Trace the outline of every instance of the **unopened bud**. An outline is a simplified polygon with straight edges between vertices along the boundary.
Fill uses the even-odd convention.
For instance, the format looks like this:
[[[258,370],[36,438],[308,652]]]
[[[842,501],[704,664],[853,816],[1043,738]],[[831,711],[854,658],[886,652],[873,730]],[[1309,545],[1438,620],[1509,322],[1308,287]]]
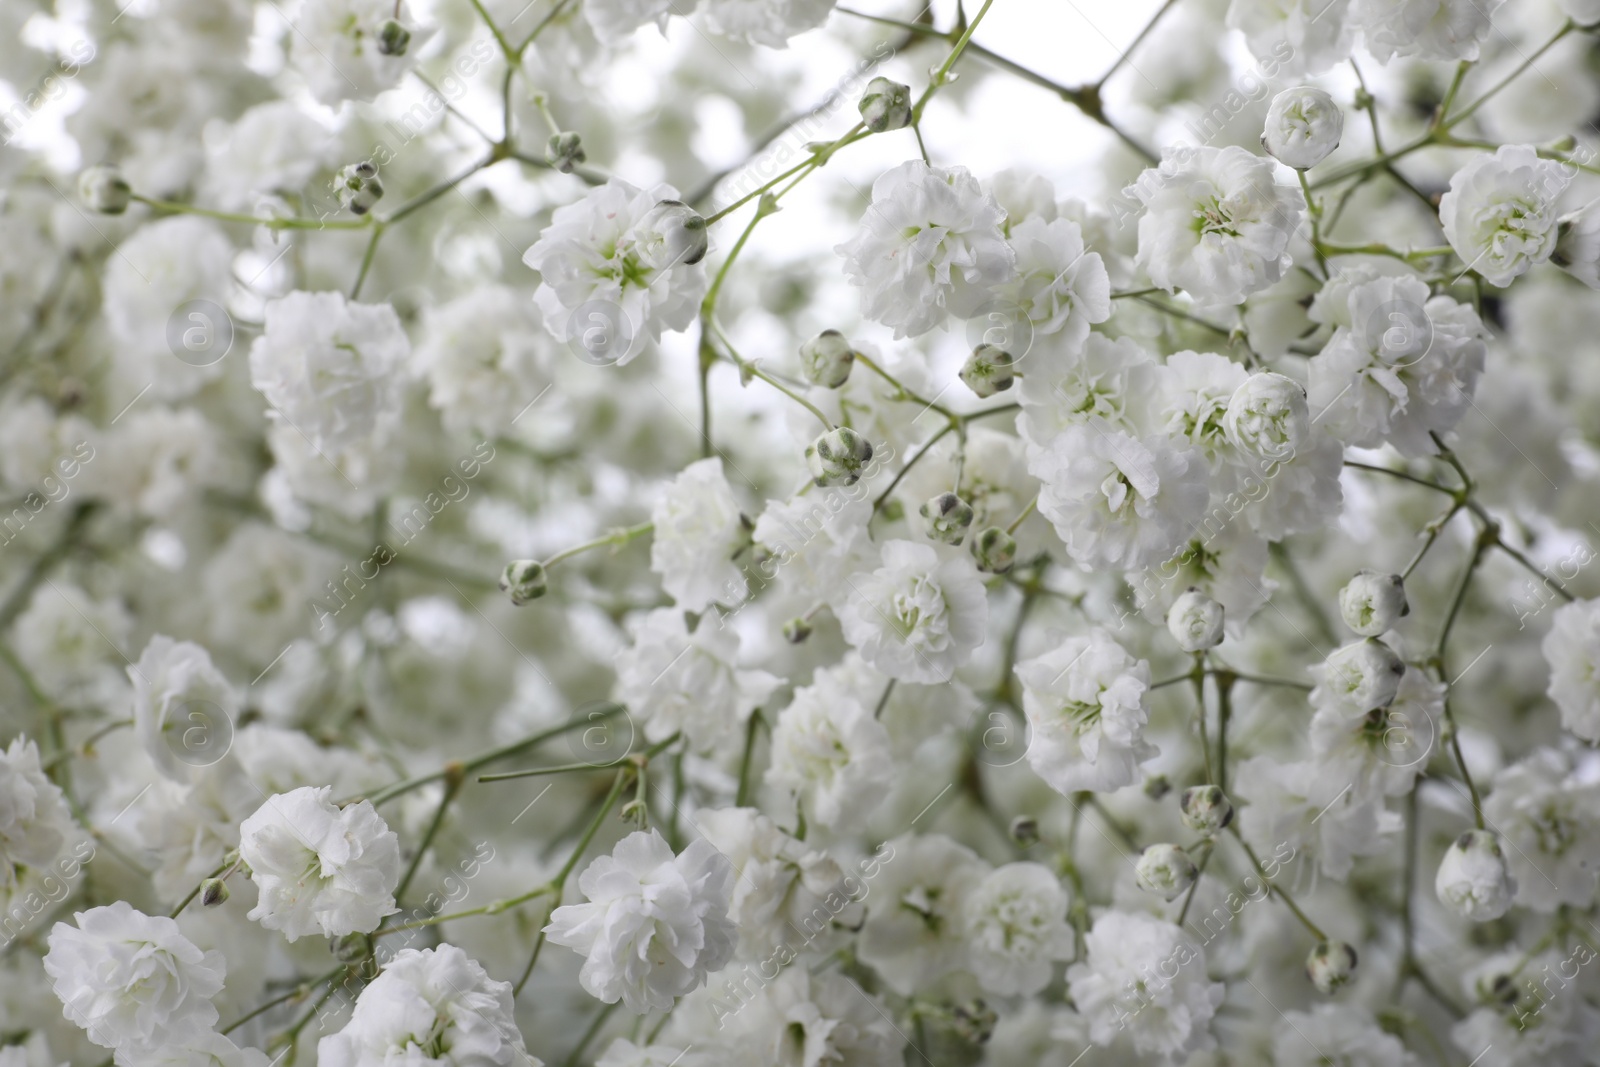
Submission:
[[[1009,572],[1014,565],[1017,549],[1017,543],[1014,537],[1005,530],[997,526],[984,528],[973,540],[970,548],[977,565],[978,570],[985,573],[1002,574]]]
[[[788,643],[796,645],[804,643],[813,633],[813,628],[806,619],[798,617],[790,620],[784,624],[782,632]]]
[[[1187,788],[1180,797],[1180,812],[1182,820],[1189,829],[1210,836],[1226,828],[1232,822],[1234,811],[1231,802],[1219,786],[1212,784]]]
[[[1183,651],[1191,653],[1206,651],[1220,644],[1224,636],[1224,610],[1222,605],[1202,590],[1191,588],[1179,596],[1174,602],[1167,615],[1167,628]]]
[[[514,606],[520,606],[545,595],[548,589],[546,570],[540,562],[533,560],[518,560],[510,562],[503,571],[500,581],[500,589],[507,594]]]
[[[330,945],[333,955],[343,962],[352,962],[367,958],[372,954],[373,946],[370,935],[363,933],[351,933],[334,939]]]
[[[391,18],[384,21],[380,27],[377,36],[378,51],[385,56],[402,56],[406,54],[411,40],[411,33],[398,20]]]
[[[930,539],[952,545],[959,545],[964,539],[974,517],[974,509],[953,492],[945,492],[925,502],[919,509],[924,521],[924,532]]]
[[[1279,92],[1269,107],[1261,140],[1266,151],[1281,162],[1297,170],[1305,170],[1318,164],[1337,148],[1341,140],[1344,117],[1338,105],[1326,91],[1312,86],[1300,86]]]
[[[856,355],[848,340],[838,330],[828,329],[803,344],[800,349],[802,371],[806,379],[813,384],[831,389],[841,387],[849,378]]]
[[[359,216],[367,214],[384,194],[383,188],[377,176],[377,167],[369,160],[343,167],[338,176],[338,194],[341,206]]]
[[[1388,707],[1396,697],[1406,667],[1400,657],[1385,643],[1375,638],[1369,638],[1342,647],[1330,654],[1321,669],[1324,682],[1338,699],[1363,711]]]
[[[859,108],[864,125],[873,132],[884,132],[906,127],[912,122],[912,109],[909,86],[881,77],[876,77],[868,83],[859,104]]]
[[[658,270],[665,270],[680,265],[692,265],[700,262],[710,249],[706,220],[685,203],[675,200],[662,200],[637,224],[643,237],[643,254],[650,266]]]
[[[91,210],[101,214],[118,215],[123,214],[131,201],[131,189],[120,168],[111,164],[98,164],[85,169],[79,176],[79,196]]]
[[[1012,820],[1009,830],[1010,837],[1020,846],[1027,847],[1037,843],[1040,839],[1040,832],[1037,819],[1031,816],[1019,815]]]
[[[1324,994],[1330,994],[1349,982],[1357,965],[1358,959],[1355,949],[1345,941],[1324,941],[1313,947],[1306,960],[1306,970],[1308,977],[1318,991]]]
[[[1509,872],[1505,855],[1498,834],[1482,830],[1472,830],[1461,834],[1445,853],[1437,873],[1435,887],[1439,899],[1456,914],[1475,922],[1485,922],[1501,917],[1510,907],[1516,891],[1516,882]]]
[[[1169,901],[1184,893],[1198,877],[1198,867],[1181,847],[1167,843],[1148,845],[1136,865],[1136,882],[1140,889],[1158,895]]]
[[[1393,628],[1400,618],[1410,613],[1402,578],[1397,574],[1386,574],[1364,569],[1358,572],[1338,595],[1341,615],[1347,626],[1361,636],[1376,637]]]
[[[981,998],[954,1007],[952,1014],[954,1032],[958,1037],[973,1044],[982,1045],[989,1041],[998,1022],[998,1014]]]
[[[959,377],[978,397],[985,398],[1010,389],[1015,381],[1014,359],[1010,353],[994,345],[985,343],[976,346],[959,371]]]
[[[1171,783],[1166,775],[1158,773],[1146,777],[1142,787],[1143,791],[1148,798],[1155,800],[1161,799],[1171,791]]]
[[[546,158],[553,168],[562,173],[571,173],[576,166],[585,162],[587,158],[579,133],[567,131],[554,134],[548,139],[546,147]]]
[[[864,437],[848,427],[841,426],[823,433],[807,448],[805,456],[814,479],[819,486],[852,485],[858,481],[873,455],[873,447]]]
[[[213,877],[205,879],[201,885],[200,900],[202,905],[206,907],[213,907],[225,902],[230,898],[230,893],[223,879]]]

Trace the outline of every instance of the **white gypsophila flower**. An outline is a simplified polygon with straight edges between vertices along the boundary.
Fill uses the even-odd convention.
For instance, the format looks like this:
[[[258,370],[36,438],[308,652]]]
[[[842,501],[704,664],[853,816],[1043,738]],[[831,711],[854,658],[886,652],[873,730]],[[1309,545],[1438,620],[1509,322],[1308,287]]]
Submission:
[[[1080,1013],[1088,1020],[1093,1044],[1107,1046],[1125,1035],[1139,1053],[1163,1058],[1168,1063],[1183,1062],[1188,1054],[1216,1046],[1207,1026],[1224,997],[1224,985],[1210,981],[1206,972],[1204,948],[1180,927],[1152,916],[1111,910],[1100,915],[1085,936],[1087,959],[1066,969],[1070,994]]]
[[[1416,1060],[1399,1038],[1383,1029],[1368,1009],[1352,1003],[1318,1003],[1309,1011],[1287,1011],[1273,1031],[1271,1063],[1276,1067],[1324,1067],[1329,1063],[1360,1067],[1414,1067]]]
[[[1440,901],[1457,914],[1474,922],[1484,922],[1498,918],[1509,910],[1516,892],[1516,883],[1509,873],[1505,852],[1498,835],[1488,831],[1472,830],[1461,834],[1446,851],[1436,874],[1435,891]]]
[[[1314,421],[1349,445],[1372,448],[1387,442],[1407,456],[1433,455],[1438,451],[1430,436],[1452,430],[1469,405],[1485,360],[1482,325],[1473,309],[1444,296],[1429,296],[1428,286],[1419,277],[1380,277],[1355,285],[1348,293],[1346,320],[1308,365],[1308,400]]]
[[[1510,875],[1517,887],[1515,903],[1541,913],[1553,913],[1560,905],[1586,906],[1594,898],[1600,863],[1600,785],[1575,773],[1569,754],[1545,747],[1494,774],[1483,807],[1485,822],[1504,839]]]
[[[786,48],[790,38],[823,25],[832,13],[836,0],[708,0],[701,9],[709,29],[716,34],[773,48]]]
[[[1055,962],[1072,957],[1075,939],[1066,914],[1069,897],[1059,878],[1045,866],[1030,862],[1013,862],[997,868],[972,887],[966,898],[963,918],[968,955],[968,966],[986,992],[999,996],[1034,995],[1050,982]]]
[[[128,675],[133,687],[133,717],[137,738],[159,771],[177,783],[189,782],[194,768],[209,766],[222,757],[241,707],[238,692],[214,666],[205,648],[191,642],[179,642],[160,634],[151,637],[137,663],[129,666]]]
[[[1205,147],[1170,150],[1159,166],[1146,169],[1126,190],[1145,207],[1139,219],[1137,263],[1156,286],[1171,291],[1181,288],[1204,303],[1241,304],[1247,296],[1276,282],[1292,263],[1286,249],[1306,206],[1300,191],[1275,183],[1272,163],[1235,146],[1223,148]]]
[[[153,1049],[211,1029],[219,1018],[211,1000],[224,986],[225,961],[221,952],[203,952],[181,933],[176,922],[167,917],[142,914],[125,901],[74,913],[75,926],[60,921],[52,928],[43,965],[67,1018],[85,1031],[93,1043],[125,1055]]]
[[[400,877],[399,841],[368,800],[338,808],[331,800],[331,787],[305,787],[271,797],[240,826],[239,852],[260,895],[248,917],[294,941],[306,935],[338,936],[375,931],[384,917],[398,911],[393,894]]]
[[[1164,625],[1181,595],[1192,588],[1215,601],[1222,610],[1222,635],[1236,639],[1241,636],[1257,611],[1265,604],[1278,583],[1264,575],[1270,559],[1268,544],[1237,511],[1241,498],[1234,493],[1211,506],[1198,524],[1193,536],[1160,566],[1128,576],[1138,605],[1145,618],[1155,625]]]
[[[1559,198],[1577,172],[1558,162],[1540,158],[1532,145],[1504,145],[1491,155],[1479,155],[1456,172],[1440,201],[1439,218],[1448,242],[1467,267],[1494,285],[1503,287],[1533,266],[1550,258],[1558,243]]]
[[[1318,707],[1310,723],[1312,757],[1320,785],[1331,793],[1348,785],[1359,798],[1402,795],[1410,791],[1440,736],[1446,687],[1421,669],[1407,666],[1395,696],[1387,706],[1356,715],[1345,705],[1335,702]]]
[[[119,599],[95,599],[75,584],[58,580],[37,590],[12,629],[11,646],[44,691],[65,704],[109,708],[126,700],[127,680],[114,661],[128,648],[133,621]]]
[[[1342,646],[1328,655],[1323,663],[1310,669],[1317,683],[1308,699],[1314,709],[1331,708],[1355,717],[1363,716],[1372,710],[1386,707],[1394,700],[1406,669],[1404,662],[1396,652],[1381,640],[1368,638]]]
[[[1382,64],[1396,57],[1412,57],[1437,60],[1475,60],[1491,29],[1491,17],[1500,5],[1500,0],[1351,0],[1350,22],[1362,34],[1366,48]]]
[[[1071,426],[1029,460],[1029,471],[1041,480],[1038,511],[1051,522],[1075,562],[1085,569],[1101,567],[1131,571],[1163,562],[1184,542],[1206,505],[1209,494],[1206,466],[1198,453],[1161,437],[1137,438],[1126,433],[1092,424]]]
[[[1006,214],[964,167],[937,168],[915,159],[885,172],[874,181],[871,201],[855,238],[834,248],[845,260],[845,272],[861,292],[862,315],[892,328],[896,339],[921,335],[941,325],[949,314],[965,317],[976,311],[990,291],[1013,277],[1015,254],[1000,230]]]
[[[1036,218],[1047,223],[1061,217],[1055,187],[1049,179],[1033,170],[1021,167],[1009,167],[995,173],[987,183],[988,190],[1005,213],[1004,229],[1008,236],[1013,229],[1028,220]]]
[[[735,807],[700,811],[697,816],[698,829],[730,862],[733,869],[733,887],[728,916],[740,932],[736,959],[761,960],[803,931],[815,935],[813,912],[823,905],[824,898],[840,889],[845,874],[833,859],[789,835],[759,809]]]
[[[1228,441],[1235,449],[1268,463],[1290,462],[1298,455],[1312,431],[1305,386],[1283,375],[1270,372],[1250,374],[1229,398],[1222,422]]]
[[[1148,718],[1149,663],[1132,658],[1104,629],[1096,628],[1085,637],[1070,638],[1045,654],[1016,664],[1015,672],[1023,687],[1023,706],[1031,733],[1027,754],[1030,766],[1046,783],[1064,795],[1083,790],[1112,792],[1137,780],[1139,764],[1160,754],[1158,748],[1143,738]]]
[[[664,34],[668,17],[673,10],[670,0],[596,0],[583,5],[582,12],[595,35],[602,43],[612,46],[619,45],[644,25],[655,22]]]
[[[1600,599],[1566,603],[1553,614],[1550,629],[1541,643],[1541,650],[1550,671],[1547,694],[1560,710],[1562,727],[1588,742],[1600,741]]]
[[[244,212],[253,207],[261,194],[301,194],[317,169],[325,163],[331,138],[326,128],[297,104],[286,100],[273,100],[248,109],[230,124],[212,122],[203,130],[207,156],[206,187],[222,210]]]
[[[395,87],[415,65],[417,53],[434,30],[416,24],[404,0],[302,0],[287,47],[290,60],[319,102],[336,108],[344,100],[371,101],[381,92]],[[397,48],[395,43],[403,32],[406,40]]]
[[[489,437],[506,434],[552,384],[550,345],[535,308],[520,294],[505,286],[490,284],[423,313],[422,338],[413,353],[414,366],[429,382],[429,404],[441,411],[446,425],[457,432],[472,430]]]
[[[988,617],[987,594],[969,554],[896,539],[883,545],[880,565],[875,570],[846,578],[852,592],[838,619],[847,642],[873,667],[898,680],[925,684],[949,681],[985,640]]]
[[[0,892],[8,894],[18,885],[19,868],[42,868],[52,863],[71,837],[77,834],[76,828],[61,789],[44,775],[37,743],[19,736],[12,739],[8,748],[0,752]]]
[[[838,612],[851,592],[846,578],[869,567],[875,552],[867,527],[874,510],[868,498],[854,487],[816,487],[787,501],[769,500],[751,530],[752,541],[768,553],[753,564],[762,579],[771,578],[801,601],[812,605],[820,599]]]
[[[1334,781],[1317,774],[1317,766],[1310,762],[1288,762],[1272,757],[1263,756],[1241,761],[1232,791],[1243,804],[1239,819],[1241,836],[1263,855],[1271,853],[1280,864],[1303,854],[1316,861],[1322,874],[1339,882],[1348,877],[1356,857],[1378,854],[1388,847],[1388,838],[1400,829],[1401,817],[1385,809],[1381,796],[1352,789],[1347,779]]]
[[[1277,93],[1269,107],[1261,140],[1266,151],[1281,162],[1297,170],[1309,169],[1322,161],[1338,147],[1342,135],[1344,118],[1343,112],[1325,90],[1312,86],[1300,86]]]
[[[818,670],[811,685],[797,689],[789,705],[780,712],[772,733],[771,760],[765,779],[772,786],[793,795],[806,820],[830,827],[848,814],[866,814],[884,797],[883,786],[895,774],[888,732],[849,684],[842,668]]]
[[[1272,63],[1286,75],[1319,74],[1349,57],[1354,36],[1349,15],[1350,0],[1231,0],[1226,15],[1226,26],[1244,32],[1250,52],[1261,63]]]
[[[713,993],[709,1004],[695,1004],[680,1027],[675,1012],[673,1032],[683,1039],[695,1038],[682,1062],[699,1067],[742,1067],[751,1063],[782,1064],[788,1067],[900,1067],[905,1043],[879,998],[867,995],[856,981],[840,973],[824,970],[812,975],[804,965],[793,965],[753,990],[735,985],[728,974],[694,999]],[[695,1018],[709,1013],[710,1019]]]
[[[523,263],[540,273],[541,283],[533,296],[549,332],[589,362],[604,365],[629,363],[665,330],[683,330],[693,320],[708,284],[703,262],[674,261],[660,264],[653,257],[662,236],[648,227],[659,201],[676,200],[679,193],[668,184],[642,189],[614,177],[575,202],[556,209],[549,224],[523,256]],[[584,11],[592,16],[594,5],[585,5]]]
[[[114,358],[124,378],[138,381],[135,390],[149,387],[155,399],[172,400],[186,398],[224,373],[220,332],[228,327],[211,310],[198,306],[178,325],[177,338],[182,354],[171,347],[173,314],[190,301],[208,300],[220,311],[230,295],[230,267],[236,251],[224,231],[212,220],[183,215],[152,221],[133,232],[105,262],[103,314],[115,343]]]
[[[361,991],[344,1029],[319,1039],[316,1058],[321,1067],[388,1067],[400,1063],[422,1067],[542,1067],[542,1060],[529,1055],[515,1020],[511,984],[490,978],[482,966],[457,947],[446,944],[431,949],[402,949],[384,964],[382,972]]]
[[[229,755],[210,765],[196,769],[189,784],[181,785],[168,779],[159,779],[142,795],[130,788],[128,797],[116,805],[118,809],[133,805],[126,821],[117,824],[130,845],[153,854],[151,879],[159,900],[176,905],[204,878],[212,874],[239,841],[239,824],[259,806],[261,794]]]
[[[872,967],[891,990],[905,997],[928,987],[950,972],[966,967],[969,954],[963,936],[963,919],[970,895],[989,871],[988,865],[967,847],[944,835],[908,833],[882,846],[887,855],[867,897],[867,915],[857,942],[858,959]]]
[[[665,486],[651,513],[653,527],[650,565],[680,609],[699,612],[716,601],[733,606],[745,598],[746,581],[735,557],[748,547],[750,528],[724,474],[720,457],[711,457],[691,463]]]
[[[288,424],[317,450],[336,450],[372,438],[399,418],[402,379],[399,373],[410,353],[410,344],[392,305],[349,303],[341,292],[294,292],[265,304],[263,331],[251,347],[249,358],[251,384],[267,399],[271,418]]]
[[[707,751],[733,744],[752,713],[782,682],[767,671],[741,669],[737,666],[740,640],[736,631],[717,614],[702,616],[692,635],[687,629],[682,609],[665,607],[648,613],[632,627],[633,644],[617,658],[617,700],[643,721],[646,738],[661,742],[680,730],[695,750]]]
[[[1035,216],[1010,226],[1008,236],[1015,255],[1015,278],[996,289],[997,295],[1025,313],[1035,336],[1059,335],[1061,344],[1073,352],[1081,348],[1092,324],[1104,322],[1111,316],[1110,281],[1100,254],[1085,249],[1080,225],[1063,217],[1048,221]]]
[[[1089,423],[1138,435],[1144,431],[1145,399],[1154,388],[1160,365],[1134,338],[1111,338],[1092,332],[1079,352],[1073,352],[1042,337],[1030,352],[1025,375],[1017,392],[1023,410],[1018,417],[1018,431],[1028,444],[1029,456],[1049,448],[1056,437],[1070,427]]]
[[[655,830],[634,832],[618,843],[610,855],[595,858],[577,881],[586,902],[555,908],[545,929],[550,942],[572,948],[586,958],[579,978],[584,989],[607,1004],[622,1001],[631,1012],[667,1011],[678,998],[705,984],[707,974],[720,970],[732,958],[738,933],[727,917],[732,869],[728,860],[703,838],[692,842],[678,856]]]
[[[1205,459],[1212,499],[1224,499],[1233,491],[1246,468],[1236,455],[1226,431],[1226,412],[1236,391],[1249,380],[1245,368],[1221,354],[1181,351],[1169,354],[1155,375],[1156,389],[1142,398],[1143,414],[1140,421],[1156,435],[1165,437],[1177,445],[1191,447]]]

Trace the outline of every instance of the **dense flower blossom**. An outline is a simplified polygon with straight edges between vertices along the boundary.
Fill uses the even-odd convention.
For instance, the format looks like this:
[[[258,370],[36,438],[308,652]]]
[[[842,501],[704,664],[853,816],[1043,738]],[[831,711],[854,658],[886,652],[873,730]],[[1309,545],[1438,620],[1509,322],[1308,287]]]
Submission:
[[[1508,144],[1491,155],[1479,156],[1456,173],[1440,201],[1440,220],[1449,243],[1466,265],[1495,285],[1504,286],[1531,267],[1551,257],[1557,245],[1560,195],[1572,181],[1572,171],[1555,161],[1540,158],[1531,146]]]
[[[905,681],[927,683],[948,681],[984,641],[988,606],[975,568],[967,555],[941,552],[932,547],[907,541],[890,541],[883,546],[881,567],[849,580],[853,593],[839,617],[846,638],[868,663],[892,677]]]

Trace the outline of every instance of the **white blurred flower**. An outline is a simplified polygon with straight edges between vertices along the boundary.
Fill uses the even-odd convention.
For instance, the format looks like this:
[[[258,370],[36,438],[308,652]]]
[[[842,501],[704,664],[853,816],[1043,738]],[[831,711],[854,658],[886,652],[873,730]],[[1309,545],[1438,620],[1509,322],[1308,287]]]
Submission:
[[[1071,958],[1075,939],[1067,918],[1068,893],[1058,877],[1042,864],[1016,861],[994,869],[972,888],[965,900],[964,921],[970,968],[986,992],[1000,996],[1037,994],[1049,983],[1056,961]]]
[[[76,829],[61,789],[44,775],[36,742],[19,736],[12,739],[8,748],[0,751],[0,894],[7,896],[18,886],[18,868],[42,868],[51,865]]]
[[[323,104],[336,107],[344,100],[371,101],[380,93],[396,86],[417,63],[417,52],[434,31],[415,23],[404,0],[303,0],[287,43],[291,63],[306,81],[313,95]],[[395,22],[409,34],[409,44],[401,51],[386,50],[382,42],[386,22]]]
[[[1547,694],[1560,710],[1562,727],[1588,742],[1600,741],[1600,600],[1587,600],[1565,604],[1553,614],[1550,629],[1540,645],[1550,671]]]
[[[690,464],[665,486],[652,511],[651,569],[661,577],[663,587],[673,596],[679,609],[698,612],[717,602],[733,606],[744,599],[747,585],[736,558],[749,544],[749,528],[722,470],[721,458],[711,457]]]
[[[1287,75],[1319,74],[1349,57],[1354,36],[1350,22],[1350,0],[1231,0],[1226,15],[1226,25],[1245,34],[1250,53],[1262,64],[1270,63]]]
[[[910,834],[895,839],[882,848],[888,853],[867,898],[867,916],[856,945],[860,960],[874,969],[890,989],[906,997],[933,984],[943,976],[966,965],[968,956],[963,920],[970,896],[988,872],[988,865],[968,848],[943,834]]]
[[[1087,1018],[1095,1045],[1109,1045],[1123,1034],[1141,1054],[1165,1057],[1166,1062],[1183,1062],[1188,1054],[1216,1047],[1207,1025],[1224,998],[1224,985],[1208,980],[1203,947],[1178,926],[1144,914],[1132,914],[1112,910],[1099,916],[1085,938],[1087,960],[1067,968],[1070,994],[1080,1013]]]
[[[1500,0],[1353,0],[1350,10],[1351,22],[1363,36],[1367,50],[1382,64],[1396,57],[1413,57],[1436,60],[1475,60],[1491,29],[1491,18],[1500,5]]]
[[[847,814],[866,813],[882,795],[881,789],[894,772],[888,732],[848,685],[843,669],[818,670],[811,685],[797,689],[789,705],[780,713],[773,730],[767,782],[794,795],[806,820],[831,827]]]
[[[687,629],[681,608],[662,608],[648,613],[633,626],[633,644],[617,658],[617,699],[642,721],[647,738],[661,742],[680,730],[696,750],[707,751],[735,744],[752,712],[779,686],[782,680],[763,670],[745,670],[737,667],[740,640],[736,630],[712,613],[702,617],[692,635]]]
[[[708,27],[713,33],[773,48],[786,48],[790,38],[823,25],[833,11],[835,0],[708,0],[701,9]]]
[[[1446,851],[1436,874],[1435,891],[1440,901],[1457,914],[1475,922],[1484,922],[1500,917],[1511,907],[1516,890],[1516,882],[1509,874],[1505,852],[1498,835],[1487,831],[1475,830],[1462,833]]]
[[[402,380],[399,373],[410,353],[409,342],[392,305],[351,303],[339,292],[295,292],[266,304],[264,329],[252,346],[249,358],[251,384],[268,400],[271,418],[285,422],[318,449],[336,449],[370,439],[399,418]]]
[[[240,709],[240,699],[235,689],[213,664],[207,650],[191,642],[178,642],[161,634],[151,637],[137,663],[129,666],[128,675],[133,687],[134,728],[141,744],[158,770],[177,783],[189,782],[193,768],[212,765],[224,754]]]

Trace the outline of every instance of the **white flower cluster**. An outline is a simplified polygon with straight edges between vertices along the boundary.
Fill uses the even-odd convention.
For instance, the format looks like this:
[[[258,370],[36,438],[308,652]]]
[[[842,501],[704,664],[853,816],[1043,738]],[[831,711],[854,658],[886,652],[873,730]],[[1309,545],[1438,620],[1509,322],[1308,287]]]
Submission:
[[[0,1059],[0,1067],[901,1067],[1573,1065],[1600,1054],[1600,276],[1600,0],[1140,0],[1097,59],[1070,3],[935,3],[920,13],[815,0],[346,0],[15,3],[0,6]]]

